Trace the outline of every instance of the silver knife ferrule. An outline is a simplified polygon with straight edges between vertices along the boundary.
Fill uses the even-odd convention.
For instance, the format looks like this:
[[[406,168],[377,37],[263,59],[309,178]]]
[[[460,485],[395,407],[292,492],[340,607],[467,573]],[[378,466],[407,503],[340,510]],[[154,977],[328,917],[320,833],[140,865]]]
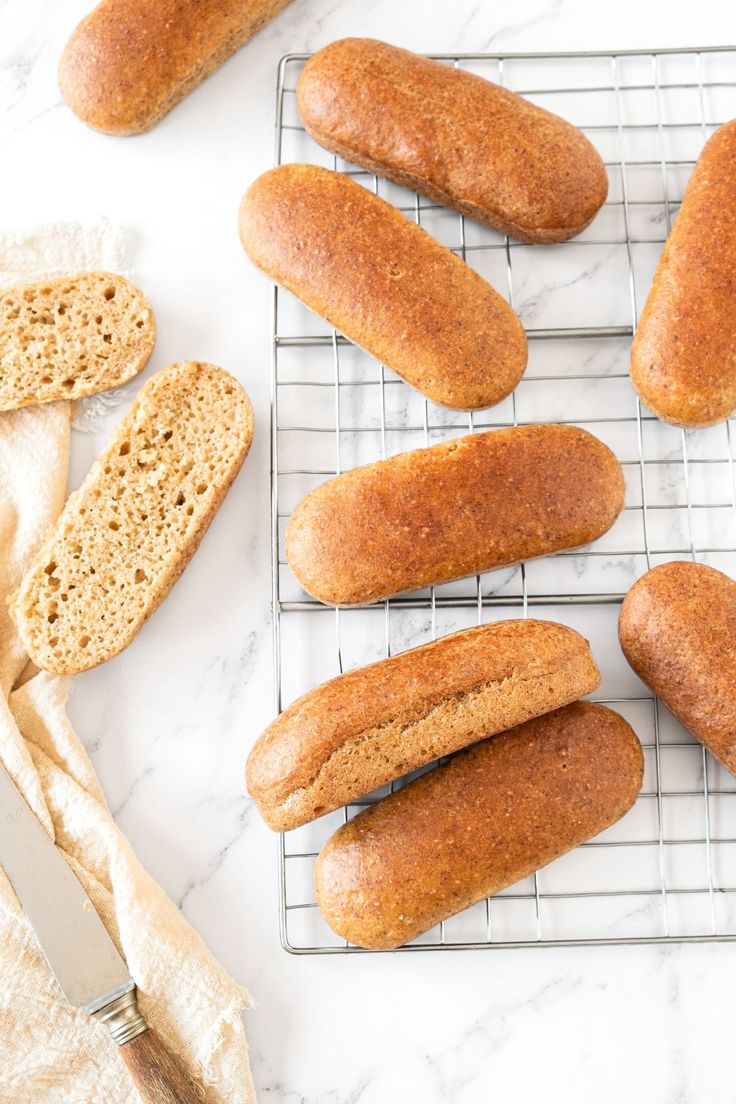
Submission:
[[[122,1046],[147,1030],[148,1026],[138,1007],[136,990],[133,988],[93,1013],[94,1018],[106,1024],[113,1038],[118,1045]]]

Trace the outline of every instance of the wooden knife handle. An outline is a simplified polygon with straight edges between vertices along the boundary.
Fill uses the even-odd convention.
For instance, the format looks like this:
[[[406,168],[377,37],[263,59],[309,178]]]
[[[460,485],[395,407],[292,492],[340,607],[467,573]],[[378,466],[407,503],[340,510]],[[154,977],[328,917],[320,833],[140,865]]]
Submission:
[[[202,1104],[203,1092],[188,1079],[152,1029],[149,1028],[119,1047],[119,1053],[127,1067],[141,1100],[142,1104]]]

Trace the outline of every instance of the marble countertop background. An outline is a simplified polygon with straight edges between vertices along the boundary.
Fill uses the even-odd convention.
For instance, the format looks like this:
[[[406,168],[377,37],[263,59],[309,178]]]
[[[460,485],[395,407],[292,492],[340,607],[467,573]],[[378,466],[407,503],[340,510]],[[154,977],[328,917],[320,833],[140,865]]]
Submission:
[[[85,129],[61,104],[54,77],[63,42],[88,6],[84,0],[0,0],[0,209],[3,229],[20,229],[52,219],[109,217],[124,226],[133,276],[152,300],[158,322],[158,344],[146,374],[182,357],[212,360],[236,374],[252,396],[257,427],[254,445],[241,475],[196,556],[167,601],[124,655],[77,680],[70,705],[73,722],[89,749],[116,817],[143,861],[234,975],[250,987],[257,1004],[246,1020],[260,1100],[309,1104],[475,1104],[484,1100],[650,1104],[724,1104],[735,1096],[728,1064],[736,951],[735,945],[602,948],[320,958],[287,956],[278,939],[276,843],[245,797],[242,776],[247,749],[272,716],[269,535],[269,287],[243,257],[236,230],[237,206],[245,186],[272,163],[276,67],[281,54],[313,50],[344,34],[375,35],[419,51],[571,50],[728,44],[735,37],[730,0],[705,0],[696,7],[627,0],[605,6],[579,0],[459,0],[451,5],[423,0],[298,0],[149,134],[133,139],[113,139]],[[122,412],[120,408],[74,440],[72,484],[77,484]]]

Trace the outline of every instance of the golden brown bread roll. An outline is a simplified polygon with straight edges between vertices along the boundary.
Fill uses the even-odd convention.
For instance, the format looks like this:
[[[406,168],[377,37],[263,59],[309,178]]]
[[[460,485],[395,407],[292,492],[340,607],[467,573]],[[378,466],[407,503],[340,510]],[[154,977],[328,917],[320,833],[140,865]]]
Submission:
[[[116,135],[133,135],[149,129],[284,8],[289,0],[104,0],[77,26],[63,52],[59,70],[59,84],[65,101],[82,121],[97,130]]]
[[[733,273],[736,255],[736,119],[717,130],[705,146],[692,175],[676,220],[666,243],[632,344],[630,373],[634,387],[649,408],[663,421],[682,427],[706,427],[728,418],[736,409],[736,284]]]
[[[240,209],[239,228],[245,251],[259,268],[434,402],[457,409],[474,409],[495,404],[511,392],[523,374],[527,356],[526,338],[520,322],[505,300],[471,268],[389,204],[344,175],[308,165],[289,164],[265,173],[247,190]]]
[[[514,620],[479,626],[339,676],[298,699],[270,725],[253,746],[247,765],[247,787],[267,823],[275,830],[287,831],[337,808],[406,773],[491,734],[572,701],[595,689],[600,677],[586,640],[573,630],[548,621]]]
[[[599,440],[579,427],[541,424],[470,435],[361,467],[323,483],[302,500],[289,520],[286,532],[286,557],[298,581],[306,591],[327,604],[349,605],[369,602],[428,585],[436,584],[587,544],[608,530],[624,506],[624,487],[621,469],[613,453]]]
[[[301,74],[297,89],[298,106],[307,130],[321,145],[354,163],[521,240],[531,242],[558,242],[575,236],[589,224],[606,199],[608,185],[606,169],[597,151],[580,131],[557,116],[480,77],[375,40],[350,38],[331,44],[314,55]]]
[[[328,840],[317,859],[314,877],[317,904],[330,927],[349,942],[371,949],[389,949],[410,941],[440,921],[522,879],[614,823],[633,805],[642,783],[643,753],[635,733],[623,718],[603,706],[577,702],[492,737],[392,794],[345,824]]]
[[[622,648],[631,667],[705,747],[730,771],[736,774],[736,582],[724,574],[707,566],[690,562],[672,562],[651,569],[635,583],[625,598],[620,615],[619,634]]]

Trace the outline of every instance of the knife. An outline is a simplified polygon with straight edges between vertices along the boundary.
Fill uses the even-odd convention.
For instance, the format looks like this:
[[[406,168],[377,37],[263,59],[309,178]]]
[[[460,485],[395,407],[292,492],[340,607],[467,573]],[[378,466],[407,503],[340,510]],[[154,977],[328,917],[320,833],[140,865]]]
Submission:
[[[135,983],[83,887],[24,800],[0,762],[0,861],[36,934],[37,940],[69,1004],[83,1009],[108,1027],[141,1098],[142,1104],[201,1104],[203,1094],[191,1083],[142,1016],[138,1005]]]

